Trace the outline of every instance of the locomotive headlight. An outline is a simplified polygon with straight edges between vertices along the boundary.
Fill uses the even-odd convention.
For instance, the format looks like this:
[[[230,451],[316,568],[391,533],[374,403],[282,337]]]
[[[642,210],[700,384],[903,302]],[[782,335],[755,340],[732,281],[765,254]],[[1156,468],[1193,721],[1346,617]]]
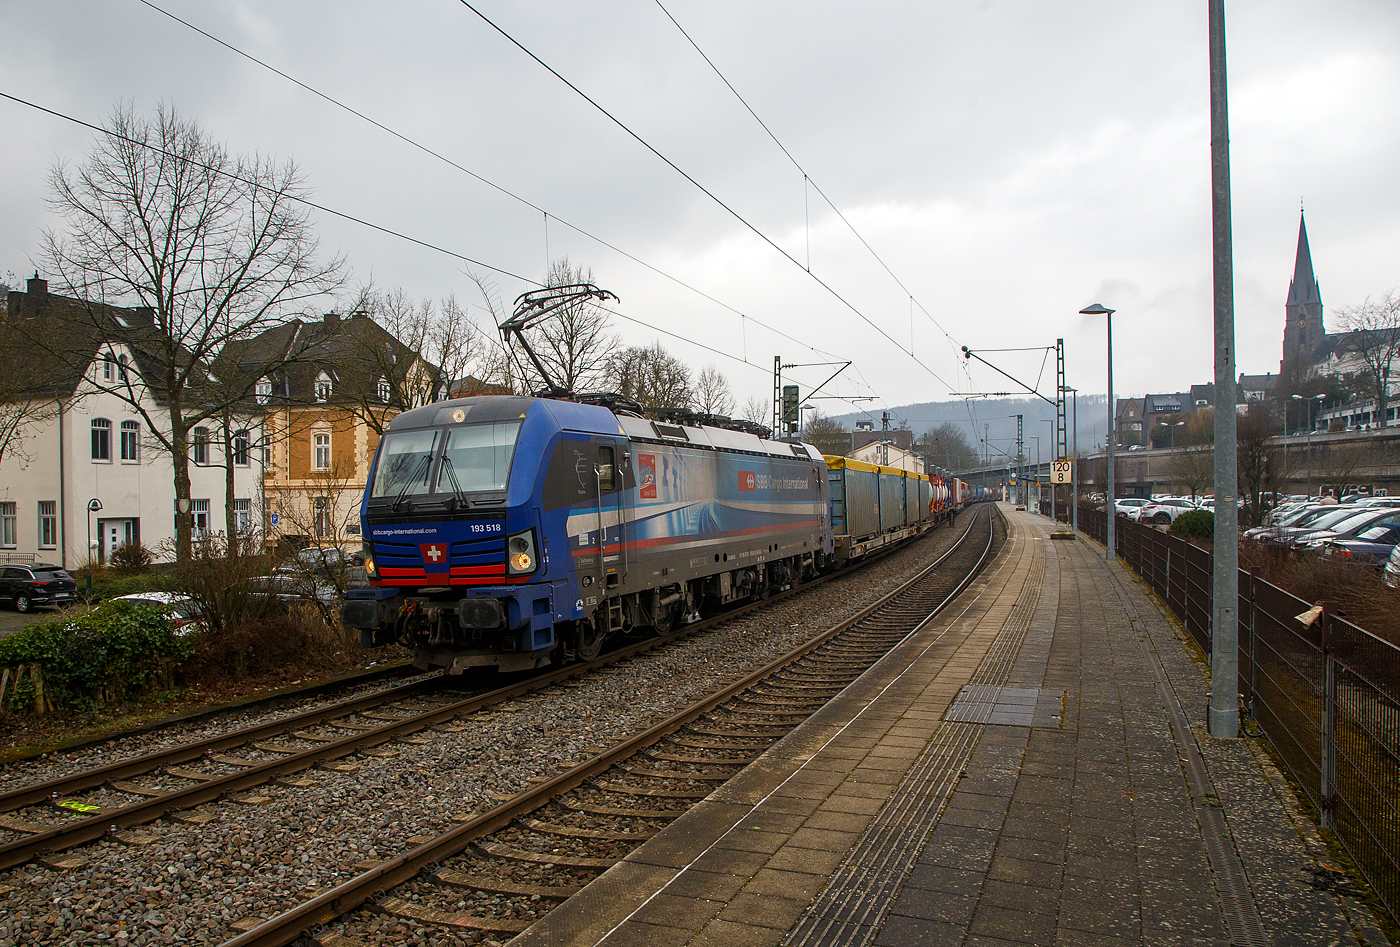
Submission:
[[[508,564],[510,573],[516,575],[532,573],[536,566],[536,561],[532,531],[526,531],[510,537],[507,542]]]
[[[362,547],[363,564],[367,577],[373,579],[378,577],[376,564],[371,546],[365,543]]]

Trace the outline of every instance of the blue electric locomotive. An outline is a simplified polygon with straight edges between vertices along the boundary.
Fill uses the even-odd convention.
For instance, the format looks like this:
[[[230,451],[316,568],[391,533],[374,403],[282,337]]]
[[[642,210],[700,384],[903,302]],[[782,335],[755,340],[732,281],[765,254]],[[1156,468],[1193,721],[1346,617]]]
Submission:
[[[366,647],[398,640],[411,645],[418,667],[445,666],[454,674],[474,665],[516,670],[596,656],[608,634],[638,626],[664,630],[704,606],[764,595],[825,568],[833,550],[826,462],[814,447],[770,441],[736,429],[668,424],[595,405],[532,397],[488,396],[445,401],[395,416],[378,447],[360,512],[370,587],[348,592],[342,614],[346,626],[359,629]]]

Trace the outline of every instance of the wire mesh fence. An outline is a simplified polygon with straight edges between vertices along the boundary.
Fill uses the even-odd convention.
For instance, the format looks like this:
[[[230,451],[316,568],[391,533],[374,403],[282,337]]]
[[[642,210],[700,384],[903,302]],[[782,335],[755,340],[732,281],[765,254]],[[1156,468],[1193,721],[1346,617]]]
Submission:
[[[1242,569],[1239,574],[1238,636],[1240,689],[1244,712],[1255,721],[1320,814],[1323,826],[1334,831],[1394,919],[1400,920],[1400,648],[1338,617],[1327,602],[1316,607]],[[1158,594],[1204,652],[1210,652],[1214,561],[1210,552],[1121,515],[1115,520],[1116,554]],[[1106,542],[1106,513],[1082,506],[1079,513],[1081,530],[1101,542]]]

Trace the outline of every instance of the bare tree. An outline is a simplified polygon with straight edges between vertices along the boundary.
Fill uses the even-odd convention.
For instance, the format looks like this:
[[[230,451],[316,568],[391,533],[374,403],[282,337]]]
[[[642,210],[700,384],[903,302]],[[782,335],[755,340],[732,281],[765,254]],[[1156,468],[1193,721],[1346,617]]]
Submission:
[[[1238,488],[1244,501],[1243,516],[1249,526],[1259,526],[1267,510],[1269,495],[1275,493],[1282,478],[1279,451],[1274,448],[1271,440],[1278,430],[1278,422],[1263,402],[1257,402],[1237,421],[1237,466]]]
[[[926,465],[939,467],[949,470],[956,471],[976,465],[978,459],[976,452],[968,441],[966,433],[957,425],[951,422],[946,422],[924,433],[920,449]]]
[[[118,106],[87,160],[75,169],[59,163],[51,173],[52,206],[66,220],[66,231],[45,233],[42,256],[74,297],[92,302],[93,330],[104,333],[111,303],[141,307],[151,315],[149,329],[138,334],[139,372],[124,372],[106,388],[140,413],[157,445],[172,458],[177,506],[190,498],[189,452],[191,428],[226,411],[231,397],[240,402],[248,393],[209,383],[211,362],[227,343],[251,337],[280,322],[288,310],[334,290],[341,281],[341,260],[318,261],[297,168],[258,156],[233,158],[195,123],[162,106],[153,119],[138,118],[131,107]],[[187,512],[176,515],[176,553],[182,563],[191,556],[192,517]],[[48,341],[47,350],[62,359],[91,361],[95,351]],[[262,372],[246,373],[250,388]]]
[[[803,441],[817,447],[824,455],[843,456],[850,448],[850,432],[840,424],[827,417],[818,409],[812,411],[807,419],[803,432]]]
[[[350,397],[348,408],[372,430],[382,435],[392,415],[448,397],[453,384],[475,367],[482,349],[481,333],[452,294],[435,304],[429,300],[413,301],[402,288],[381,292],[366,286],[354,302],[354,314],[365,313],[370,319],[351,319],[341,325],[347,343],[337,368],[343,375],[354,375],[341,389]]]
[[[1387,426],[1386,417],[1392,366],[1400,351],[1400,294],[1392,290],[1379,300],[1365,299],[1362,303],[1341,309],[1338,313],[1340,325],[1348,334],[1343,343],[1344,350],[1355,355],[1364,367],[1366,393],[1376,401],[1376,410],[1371,414],[1378,426]]]
[[[1170,459],[1169,468],[1174,482],[1183,486],[1193,498],[1202,493],[1213,484],[1214,472],[1213,447],[1197,446],[1175,452]]]
[[[536,355],[557,384],[569,392],[596,390],[606,385],[609,374],[609,362],[621,346],[618,337],[612,333],[609,313],[584,298],[562,306],[527,332],[527,338]],[[594,282],[591,268],[571,265],[566,257],[552,262],[546,281],[547,288]]]
[[[709,414],[727,416],[733,411],[734,401],[727,378],[713,365],[706,365],[696,378],[693,397],[693,405],[696,410]]]
[[[1347,487],[1355,485],[1354,473],[1367,457],[1367,450],[1363,445],[1353,442],[1321,445],[1320,458],[1321,486],[1332,486],[1334,496],[1340,497],[1345,494]]]
[[[658,342],[648,346],[627,347],[611,360],[611,375],[615,389],[618,393],[634,399],[649,410],[655,411],[670,408],[688,408],[693,399],[688,368],[678,359],[669,353]]]
[[[750,422],[767,426],[771,421],[771,410],[768,402],[751,396],[746,401],[741,411],[742,417]]]

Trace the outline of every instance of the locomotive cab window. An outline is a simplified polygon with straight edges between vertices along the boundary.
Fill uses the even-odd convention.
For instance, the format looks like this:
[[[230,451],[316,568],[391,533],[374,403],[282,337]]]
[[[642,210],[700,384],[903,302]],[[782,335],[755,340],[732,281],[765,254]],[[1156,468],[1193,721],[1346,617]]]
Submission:
[[[436,492],[457,492],[497,491],[506,489],[511,462],[520,426],[518,421],[459,426],[448,428],[445,433],[442,459],[440,463],[435,488]]]
[[[601,492],[611,492],[616,490],[616,482],[614,456],[614,447],[599,447],[598,456],[598,468],[599,488]]]
[[[391,498],[422,495],[428,492],[430,463],[436,449],[439,430],[415,430],[387,434],[380,452],[371,493],[372,498]]]

